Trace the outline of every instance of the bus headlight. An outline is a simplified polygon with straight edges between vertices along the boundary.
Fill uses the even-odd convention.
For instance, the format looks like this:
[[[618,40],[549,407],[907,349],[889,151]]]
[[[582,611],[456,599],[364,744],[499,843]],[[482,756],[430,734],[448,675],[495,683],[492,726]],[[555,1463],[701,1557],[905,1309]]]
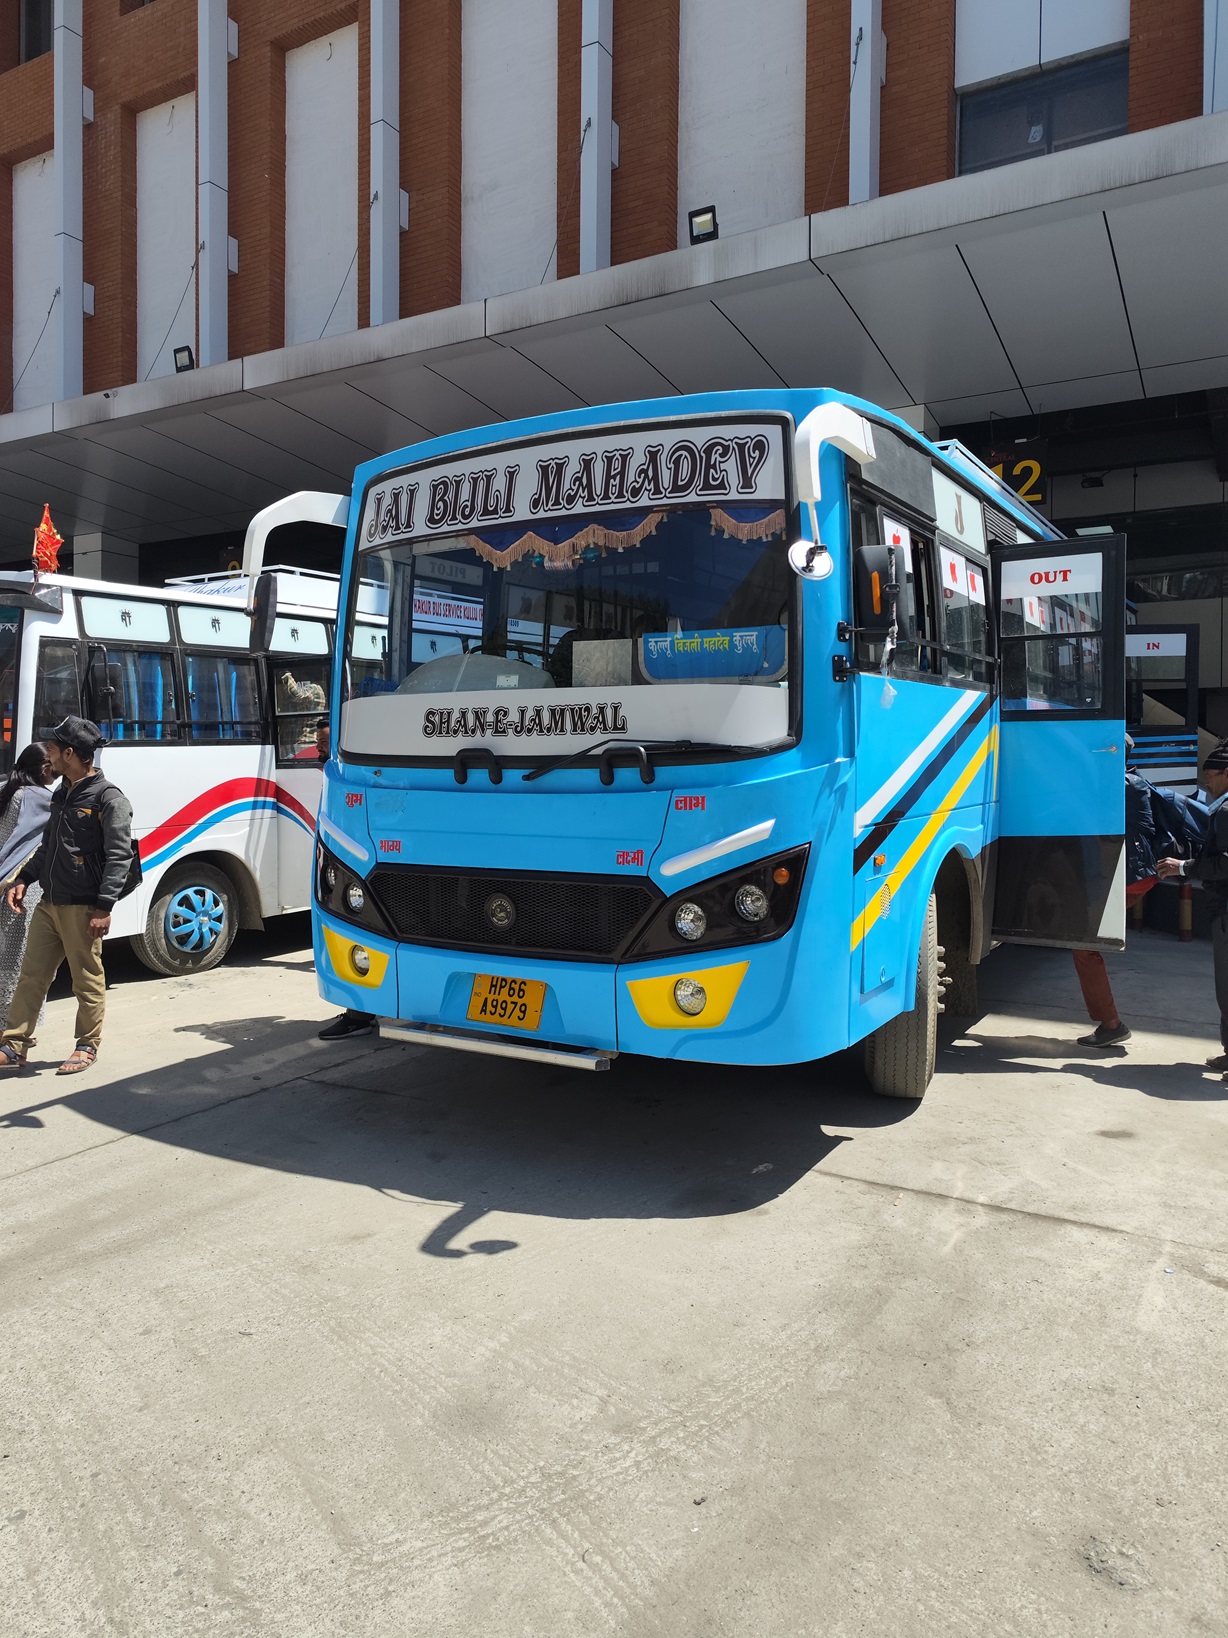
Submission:
[[[350,960],[355,970],[360,976],[365,977],[369,974],[371,964],[369,952],[362,946],[356,944],[351,947],[350,954]]]
[[[747,883],[738,888],[734,896],[734,906],[738,914],[747,922],[756,923],[766,919],[770,907],[767,895],[760,886]]]
[[[690,901],[685,901],[675,909],[673,920],[675,930],[680,937],[690,942],[695,942],[702,938],[707,928],[707,917],[700,905]]]
[[[375,894],[352,870],[318,841],[318,857],[315,886],[316,900],[323,910],[343,920],[354,922],[384,937],[394,936]]]
[[[679,953],[679,940],[694,949],[705,950],[776,939],[789,929],[795,918],[810,848],[802,846],[695,885],[662,902],[622,959],[635,960]]]

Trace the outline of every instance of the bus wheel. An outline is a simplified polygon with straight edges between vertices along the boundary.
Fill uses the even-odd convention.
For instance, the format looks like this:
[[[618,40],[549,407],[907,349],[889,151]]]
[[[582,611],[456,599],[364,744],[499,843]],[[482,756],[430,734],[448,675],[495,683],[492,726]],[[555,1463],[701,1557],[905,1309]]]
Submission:
[[[929,897],[919,955],[915,1005],[912,1010],[889,1021],[867,1039],[865,1054],[866,1073],[872,1090],[881,1095],[918,1100],[923,1097],[934,1074],[939,1002],[939,973],[936,896]]]
[[[233,883],[221,870],[207,864],[187,864],[171,869],[161,881],[151,904],[144,933],[132,936],[133,953],[152,971],[167,976],[207,971],[219,964],[228,952],[238,927],[239,903]]]

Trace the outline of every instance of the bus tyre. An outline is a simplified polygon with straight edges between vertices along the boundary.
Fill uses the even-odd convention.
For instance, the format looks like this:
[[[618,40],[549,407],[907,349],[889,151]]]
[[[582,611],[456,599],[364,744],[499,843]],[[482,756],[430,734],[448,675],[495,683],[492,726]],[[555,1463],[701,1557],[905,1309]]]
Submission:
[[[145,931],[132,937],[132,947],[139,960],[153,972],[169,976],[207,971],[224,960],[237,931],[240,906],[235,888],[228,875],[215,867],[201,863],[176,866],[162,878],[149,909]]]
[[[937,897],[929,896],[919,955],[915,1007],[889,1021],[867,1039],[865,1054],[866,1073],[872,1090],[880,1095],[918,1100],[923,1097],[934,1074],[940,987],[937,927]]]

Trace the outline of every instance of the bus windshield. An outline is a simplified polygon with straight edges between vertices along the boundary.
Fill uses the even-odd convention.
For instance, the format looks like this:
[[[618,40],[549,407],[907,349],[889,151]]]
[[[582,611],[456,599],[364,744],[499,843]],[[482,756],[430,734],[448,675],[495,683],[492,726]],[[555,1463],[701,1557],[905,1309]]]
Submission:
[[[357,611],[350,619],[341,749],[364,758],[451,757],[463,746],[485,745],[498,755],[537,756],[543,751],[574,751],[605,737],[763,746],[785,741],[789,732],[790,627],[795,581],[787,563],[786,500],[770,496],[745,505],[734,501],[589,512],[492,528],[469,529],[368,547],[359,557]]]

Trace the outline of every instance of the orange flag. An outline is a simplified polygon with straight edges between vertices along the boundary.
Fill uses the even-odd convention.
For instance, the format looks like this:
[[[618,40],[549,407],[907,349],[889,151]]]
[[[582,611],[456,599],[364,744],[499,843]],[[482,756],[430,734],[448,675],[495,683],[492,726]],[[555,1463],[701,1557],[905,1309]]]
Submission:
[[[63,543],[63,539],[56,529],[50,517],[49,504],[45,504],[43,518],[35,533],[33,551],[32,555],[35,572],[54,573],[59,570],[59,550]]]

